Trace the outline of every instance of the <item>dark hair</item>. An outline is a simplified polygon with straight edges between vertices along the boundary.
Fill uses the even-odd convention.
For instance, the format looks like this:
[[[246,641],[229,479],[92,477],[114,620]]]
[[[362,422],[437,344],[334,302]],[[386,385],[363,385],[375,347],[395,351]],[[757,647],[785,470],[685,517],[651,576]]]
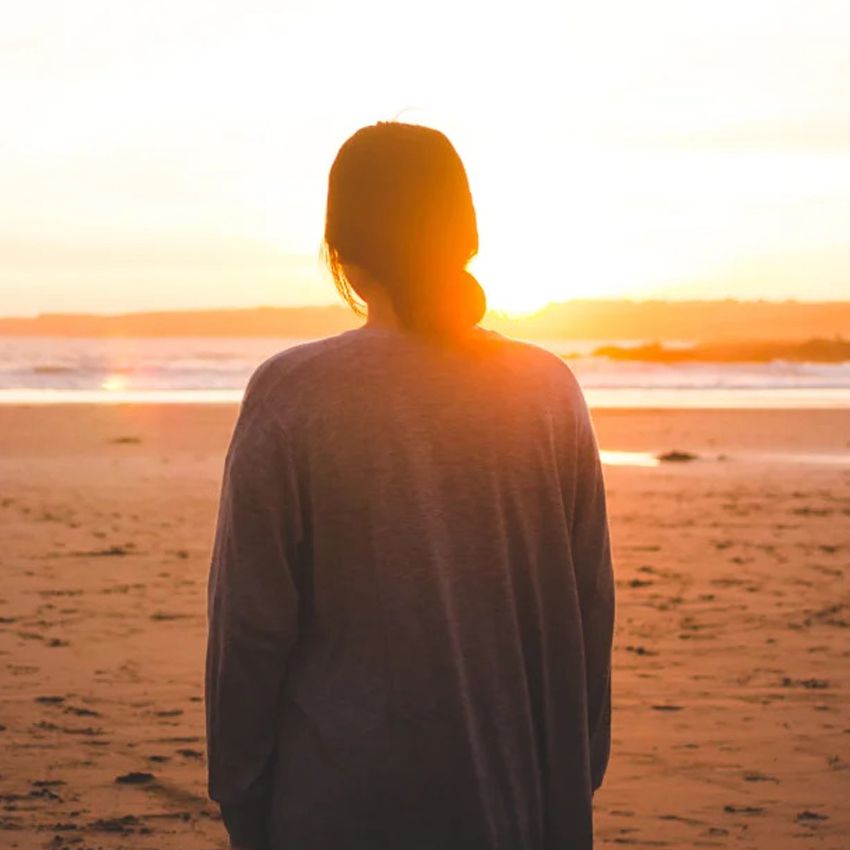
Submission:
[[[343,263],[356,265],[366,270],[386,291],[402,324],[407,328],[441,336],[477,324],[487,307],[484,292],[465,266],[478,251],[477,221],[466,173],[458,154],[445,135],[431,128],[396,122],[382,122],[359,130],[343,144],[330,170],[324,246],[326,260],[340,294],[360,316],[364,310],[344,272]]]

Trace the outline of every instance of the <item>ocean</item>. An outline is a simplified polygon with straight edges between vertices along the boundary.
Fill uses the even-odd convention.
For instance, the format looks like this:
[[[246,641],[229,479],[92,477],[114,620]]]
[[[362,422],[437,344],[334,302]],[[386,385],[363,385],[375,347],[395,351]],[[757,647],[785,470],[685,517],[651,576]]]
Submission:
[[[268,356],[308,340],[279,338],[104,338],[0,337],[0,404],[79,403],[237,403],[254,368]],[[567,356],[591,407],[659,408],[850,408],[850,362],[838,363],[654,363],[614,360],[591,355],[601,345],[637,345],[643,341],[598,340],[577,342],[568,340],[534,342],[562,356]]]

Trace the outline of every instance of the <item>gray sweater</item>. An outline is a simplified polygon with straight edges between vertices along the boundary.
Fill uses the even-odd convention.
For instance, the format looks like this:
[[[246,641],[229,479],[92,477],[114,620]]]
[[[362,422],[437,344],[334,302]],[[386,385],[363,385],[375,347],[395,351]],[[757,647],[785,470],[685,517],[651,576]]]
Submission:
[[[404,331],[368,326],[284,351],[261,364],[250,380],[226,458],[209,584],[209,636],[206,679],[209,788],[234,843],[279,850],[573,850],[592,847],[592,793],[602,783],[610,742],[610,667],[614,595],[603,481],[594,434],[582,393],[565,362],[543,349],[476,328],[463,343],[443,345]]]

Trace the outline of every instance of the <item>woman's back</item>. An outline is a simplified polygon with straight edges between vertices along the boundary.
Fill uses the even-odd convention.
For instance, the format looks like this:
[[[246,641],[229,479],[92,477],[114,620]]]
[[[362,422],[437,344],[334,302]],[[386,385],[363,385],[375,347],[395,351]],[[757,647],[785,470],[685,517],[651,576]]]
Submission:
[[[259,367],[249,386],[228,454],[210,583],[210,648],[208,660],[211,795],[219,801],[232,835],[251,839],[252,824],[263,818],[272,848],[403,848],[407,850],[591,847],[591,791],[600,784],[608,753],[613,592],[602,479],[587,409],[567,365],[546,351],[476,328],[454,343],[444,345],[402,330],[368,326],[284,352]]]

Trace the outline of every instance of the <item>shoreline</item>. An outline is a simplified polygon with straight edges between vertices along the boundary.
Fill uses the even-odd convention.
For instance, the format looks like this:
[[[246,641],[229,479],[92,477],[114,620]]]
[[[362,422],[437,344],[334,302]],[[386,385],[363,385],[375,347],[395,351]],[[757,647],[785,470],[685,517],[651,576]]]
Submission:
[[[632,388],[590,388],[583,389],[590,409],[629,410],[850,410],[850,388],[843,387],[753,388]],[[13,407],[154,405],[215,406],[239,405],[244,390],[226,389],[179,390],[104,390],[0,389],[0,408]]]

